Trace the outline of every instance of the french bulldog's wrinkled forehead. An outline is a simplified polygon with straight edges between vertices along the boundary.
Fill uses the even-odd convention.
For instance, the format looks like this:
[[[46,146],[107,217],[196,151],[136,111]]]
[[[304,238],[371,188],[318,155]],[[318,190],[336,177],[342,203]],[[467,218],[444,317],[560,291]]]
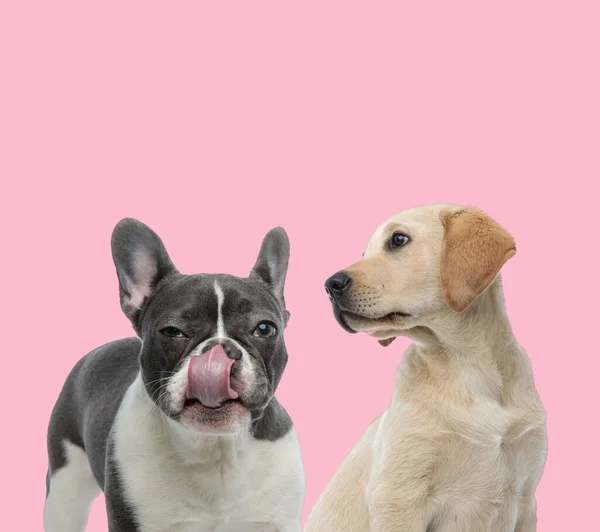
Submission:
[[[153,298],[144,314],[143,321],[169,320],[200,321],[216,323],[219,318],[225,322],[246,317],[249,321],[271,320],[284,327],[288,315],[282,305],[263,282],[250,278],[241,278],[224,274],[209,274],[187,275],[175,274],[162,282],[157,288]]]

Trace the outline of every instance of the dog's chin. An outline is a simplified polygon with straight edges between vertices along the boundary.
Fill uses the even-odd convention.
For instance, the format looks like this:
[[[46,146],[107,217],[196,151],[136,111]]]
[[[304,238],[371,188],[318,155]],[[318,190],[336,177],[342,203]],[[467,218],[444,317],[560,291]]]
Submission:
[[[377,331],[390,330],[401,330],[405,328],[407,319],[411,317],[410,314],[399,312],[394,312],[383,315],[379,317],[371,317],[348,311],[341,311],[338,320],[346,330],[353,332],[365,332],[377,336]]]
[[[246,428],[250,425],[251,419],[250,411],[238,400],[229,400],[224,403],[218,408],[208,408],[195,399],[186,400],[183,407],[177,416],[177,420],[186,426],[204,434],[219,435],[233,434]]]
[[[334,316],[341,327],[347,332],[353,334],[358,332],[358,330],[353,329],[348,323],[346,319],[346,312],[342,311],[334,302],[333,304],[333,310]]]

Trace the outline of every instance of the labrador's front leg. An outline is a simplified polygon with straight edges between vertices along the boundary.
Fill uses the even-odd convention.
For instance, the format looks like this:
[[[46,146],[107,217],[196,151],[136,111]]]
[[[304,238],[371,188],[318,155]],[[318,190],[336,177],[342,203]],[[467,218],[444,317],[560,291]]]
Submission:
[[[536,532],[537,526],[537,517],[536,502],[534,497],[531,497],[524,500],[521,506],[515,532]]]
[[[426,532],[429,520],[426,501],[418,498],[405,498],[384,485],[371,487],[367,497],[369,509],[371,530],[379,532]]]
[[[371,529],[378,532],[426,532],[433,515],[433,510],[430,495],[430,485],[434,454],[428,447],[428,442],[409,438],[404,438],[393,442],[387,441],[383,448],[375,449],[373,465],[367,486],[366,498],[369,510]]]

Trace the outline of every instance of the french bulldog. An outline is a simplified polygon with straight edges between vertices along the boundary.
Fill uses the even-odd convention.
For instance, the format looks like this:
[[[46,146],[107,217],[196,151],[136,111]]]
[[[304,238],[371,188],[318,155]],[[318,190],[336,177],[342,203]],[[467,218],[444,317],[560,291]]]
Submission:
[[[176,270],[158,234],[139,221],[125,218],[114,228],[111,245],[118,278],[121,308],[132,324],[137,336],[103,345],[82,358],[68,376],[51,415],[47,439],[49,460],[44,518],[45,532],[82,532],[86,526],[91,505],[102,490],[105,495],[109,532],[299,532],[305,482],[299,444],[290,416],[274,396],[288,359],[283,333],[289,318],[283,297],[289,256],[289,241],[283,228],[275,228],[265,236],[256,264],[247,279],[223,274],[183,275]]]

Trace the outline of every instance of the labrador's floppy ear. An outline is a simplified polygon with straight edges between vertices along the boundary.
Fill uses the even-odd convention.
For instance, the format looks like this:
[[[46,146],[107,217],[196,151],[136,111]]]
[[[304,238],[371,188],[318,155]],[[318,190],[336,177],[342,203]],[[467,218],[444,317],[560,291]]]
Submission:
[[[282,227],[276,227],[267,233],[262,243],[261,249],[257,261],[250,274],[251,278],[257,279],[265,283],[279,300],[284,304],[284,287],[288,266],[290,249],[288,235]]]
[[[517,252],[514,238],[501,226],[481,210],[471,207],[454,210],[445,210],[439,214],[445,229],[441,255],[441,280],[445,300],[451,309],[457,312],[462,312],[492,283],[505,263]]]
[[[113,230],[111,244],[113,259],[117,272],[119,283],[120,300],[122,309],[137,331],[139,313],[155,287],[166,275],[176,271],[159,236],[146,225],[134,219],[127,218],[120,221]]]

